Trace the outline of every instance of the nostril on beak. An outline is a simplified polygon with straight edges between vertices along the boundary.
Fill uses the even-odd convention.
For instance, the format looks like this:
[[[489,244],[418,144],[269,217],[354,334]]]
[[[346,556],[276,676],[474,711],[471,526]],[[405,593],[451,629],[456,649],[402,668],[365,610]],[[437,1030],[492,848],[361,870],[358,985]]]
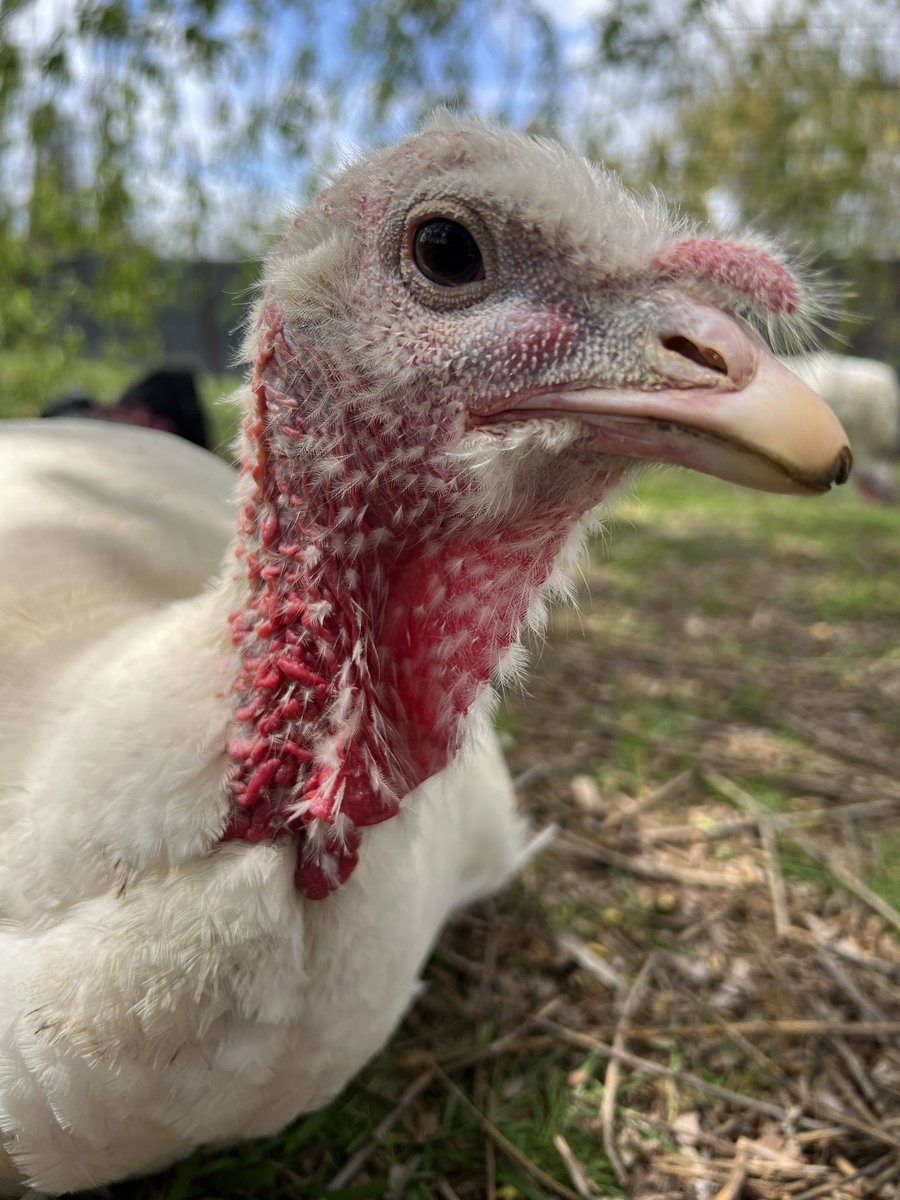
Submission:
[[[681,335],[673,335],[662,339],[662,344],[666,349],[716,373],[724,376],[728,376],[728,365],[722,355],[713,348],[701,346],[688,338]]]

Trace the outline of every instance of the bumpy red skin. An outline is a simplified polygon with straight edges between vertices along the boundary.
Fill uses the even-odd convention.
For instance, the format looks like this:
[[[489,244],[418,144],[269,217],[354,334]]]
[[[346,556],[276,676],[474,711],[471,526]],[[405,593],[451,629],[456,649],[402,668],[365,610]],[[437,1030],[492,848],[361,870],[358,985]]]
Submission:
[[[255,412],[244,427],[250,452],[242,470],[251,474],[256,486],[240,517],[244,544],[240,552],[249,587],[249,605],[232,617],[233,639],[243,652],[236,684],[235,732],[227,747],[235,766],[230,787],[235,804],[225,836],[253,842],[291,834],[299,843],[297,886],[306,897],[321,899],[346,880],[357,864],[361,829],[394,816],[403,796],[446,765],[458,748],[463,722],[522,623],[532,597],[546,579],[564,538],[583,509],[585,498],[523,517],[516,526],[479,539],[453,521],[431,547],[423,547],[400,518],[392,523],[375,514],[354,521],[352,539],[322,533],[333,518],[303,475],[295,475],[283,444],[307,433],[302,410],[286,405],[282,386],[296,368],[276,317],[272,313],[254,375]],[[335,741],[342,700],[356,711],[352,735]],[[386,480],[382,500],[385,509],[410,499]],[[383,432],[361,452],[391,455],[390,438]],[[440,521],[444,494],[431,479],[431,519]],[[306,836],[312,823],[319,823],[315,853]],[[316,748],[329,741],[328,763],[317,761]],[[324,541],[329,546],[320,559],[306,552]],[[272,445],[272,415],[278,413],[278,446]],[[454,647],[452,673],[444,669],[447,647]],[[449,476],[441,482],[450,491],[456,484]],[[401,733],[386,742],[383,729]]]
[[[771,256],[750,245],[715,238],[692,238],[677,242],[654,259],[654,265],[662,278],[676,280],[693,279],[712,282],[751,302],[753,307],[779,317],[791,317],[797,312],[801,299],[798,283],[791,273]]]

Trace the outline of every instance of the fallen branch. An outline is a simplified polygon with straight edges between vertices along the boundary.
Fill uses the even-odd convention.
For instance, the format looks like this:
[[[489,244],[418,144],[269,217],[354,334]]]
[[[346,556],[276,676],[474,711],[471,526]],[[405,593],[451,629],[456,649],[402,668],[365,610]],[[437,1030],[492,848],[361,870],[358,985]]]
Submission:
[[[624,992],[630,985],[629,979],[614,968],[600,955],[595,952],[584,942],[572,934],[564,933],[557,937],[558,946],[577,963],[580,968],[599,980],[614,992]]]
[[[861,746],[858,739],[852,739],[838,733],[832,728],[822,727],[795,714],[787,713],[783,718],[785,725],[794,732],[810,740],[830,756],[852,762],[869,770],[873,767],[878,771],[887,775],[896,775],[900,764],[896,756],[884,753],[869,745]]]
[[[676,1025],[637,1026],[630,1030],[631,1039],[650,1039],[670,1037],[705,1036],[719,1033],[748,1037],[774,1035],[810,1038],[834,1036],[867,1040],[879,1040],[883,1038],[900,1037],[900,1020],[855,1021],[837,1020],[818,1020],[799,1018],[785,1018],[768,1021],[760,1020],[714,1023],[689,1023]]]
[[[820,849],[814,842],[799,831],[787,831],[787,836],[806,854],[825,868],[839,883],[865,903],[896,929],[900,932],[900,913],[881,897],[874,892],[831,852]]]
[[[572,1151],[563,1135],[556,1133],[553,1137],[553,1143],[564,1164],[576,1191],[583,1200],[597,1200],[597,1193]]]
[[[793,938],[824,952],[829,956],[876,973],[892,980],[900,980],[900,962],[891,962],[865,953],[859,950],[852,950],[834,939],[831,935],[827,923],[812,913],[801,914],[809,932],[795,929],[792,933]]]
[[[776,1079],[793,1094],[796,1101],[801,1102],[797,1090],[796,1085],[783,1070],[780,1065],[745,1036],[735,1024],[731,1024],[712,1007],[691,994],[690,999],[699,1010],[706,1013],[717,1030],[739,1047],[748,1059],[757,1063],[770,1078]]]
[[[703,776],[712,787],[741,808],[756,824],[765,861],[766,875],[772,901],[776,938],[780,941],[790,936],[792,928],[789,915],[787,890],[781,870],[776,841],[771,817],[752,795],[733,781],[715,771],[709,770]]]
[[[650,1076],[674,1080],[699,1091],[714,1095],[737,1107],[772,1117],[781,1122],[791,1122],[802,1128],[819,1128],[824,1123],[808,1117],[797,1117],[779,1105],[757,1099],[710,1082],[691,1073],[664,1067],[657,1063],[624,1050],[616,1050],[610,1045],[590,1036],[550,1021],[543,1021],[542,1025],[555,1032],[560,1040],[592,1052],[604,1058],[614,1055],[627,1065]],[[900,1150],[900,1138],[893,1137],[884,1130],[850,1117],[813,1097],[813,1101],[829,1119],[828,1124],[839,1123],[876,1141]]]
[[[444,1177],[437,1179],[436,1186],[437,1190],[440,1194],[443,1200],[461,1200],[458,1194]]]
[[[745,877],[736,878],[724,872],[713,872],[695,868],[679,867],[669,863],[636,855],[627,855],[571,834],[564,834],[556,839],[553,846],[585,861],[597,862],[644,878],[674,882],[682,885],[723,890],[742,890],[755,885],[757,881]]]
[[[828,1043],[842,1060],[847,1071],[876,1118],[880,1119],[885,1115],[883,1100],[859,1058],[844,1038],[836,1034],[830,1034],[828,1038]],[[817,997],[811,997],[815,1012],[828,1013],[830,1007]]]
[[[873,891],[831,852],[820,848],[800,830],[785,827],[785,835],[810,857],[824,867],[840,883],[896,928],[900,932],[900,913]],[[716,771],[707,769],[704,773],[704,777],[713,789],[729,799],[744,811],[756,817],[760,822],[760,832],[762,838],[766,822],[770,819],[758,801],[746,790]],[[776,896],[777,888],[773,890],[773,904],[775,910],[777,930],[780,921],[783,932],[787,930],[786,896],[782,879],[781,892]],[[770,823],[767,835],[773,856],[777,857]]]
[[[737,1153],[734,1159],[731,1174],[723,1186],[715,1195],[714,1200],[738,1200],[748,1175],[748,1165],[746,1148],[739,1144]]]
[[[896,1155],[888,1154],[859,1169],[849,1176],[843,1176],[840,1181],[841,1188],[854,1181],[876,1176],[872,1181],[871,1195],[877,1195],[877,1190],[883,1182],[887,1181],[899,1169]],[[824,1197],[835,1190],[835,1182],[833,1178],[796,1195],[792,1200],[816,1200],[820,1197]]]
[[[851,820],[883,815],[894,812],[900,807],[900,796],[834,805],[826,808],[802,809],[766,814],[768,821],[776,830],[797,825],[806,826],[815,826],[841,820]],[[673,825],[642,831],[641,842],[652,846],[661,843],[673,844],[717,841],[749,831],[757,827],[757,821],[753,816],[728,818],[708,825]]]
[[[547,778],[560,770],[559,765],[548,761],[542,761],[532,765],[524,770],[513,779],[512,784],[514,791],[519,792],[527,791],[533,784]]]
[[[602,823],[604,833],[615,828],[639,815],[668,801],[681,794],[694,777],[693,769],[687,769],[668,780],[648,794],[629,803],[620,805],[610,811]]]
[[[705,1080],[691,1073],[669,1068],[625,1050],[620,1050],[591,1036],[550,1021],[545,1021],[541,1024],[554,1031],[560,1040],[606,1058],[613,1057],[632,1068],[652,1076],[676,1081],[704,1092],[715,1095],[737,1106],[783,1121],[789,1116],[782,1106],[753,1098]]]

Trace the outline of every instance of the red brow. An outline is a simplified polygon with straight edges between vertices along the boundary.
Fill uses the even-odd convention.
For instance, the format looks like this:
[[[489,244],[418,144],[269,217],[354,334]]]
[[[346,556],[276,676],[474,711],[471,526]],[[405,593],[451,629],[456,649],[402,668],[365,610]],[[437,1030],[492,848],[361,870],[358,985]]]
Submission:
[[[665,277],[674,278],[687,275],[711,280],[735,290],[748,297],[755,306],[765,308],[775,314],[788,316],[794,313],[800,300],[797,282],[787,269],[762,250],[735,242],[711,238],[682,240],[656,257],[653,264]]]

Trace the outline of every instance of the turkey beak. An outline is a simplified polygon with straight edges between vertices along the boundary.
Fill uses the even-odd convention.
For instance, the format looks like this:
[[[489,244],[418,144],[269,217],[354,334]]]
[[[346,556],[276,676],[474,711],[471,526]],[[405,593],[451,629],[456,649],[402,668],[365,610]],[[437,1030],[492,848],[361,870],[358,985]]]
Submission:
[[[780,361],[750,327],[719,311],[680,297],[661,308],[657,341],[650,355],[663,377],[676,385],[676,390],[665,390],[663,404],[670,409],[671,419],[702,436],[709,436],[747,455],[738,473],[747,478],[735,478],[732,467],[722,458],[723,478],[766,490],[820,492],[847,481],[853,461],[847,434],[827,404]]]
[[[751,328],[726,313],[679,295],[659,303],[654,328],[637,366],[641,376],[651,380],[649,387],[612,388],[581,386],[547,395],[529,397],[522,407],[578,417],[587,426],[586,439],[597,450],[629,457],[683,466],[758,490],[803,494],[824,492],[848,479],[852,460],[846,432],[826,404],[775,357]]]

